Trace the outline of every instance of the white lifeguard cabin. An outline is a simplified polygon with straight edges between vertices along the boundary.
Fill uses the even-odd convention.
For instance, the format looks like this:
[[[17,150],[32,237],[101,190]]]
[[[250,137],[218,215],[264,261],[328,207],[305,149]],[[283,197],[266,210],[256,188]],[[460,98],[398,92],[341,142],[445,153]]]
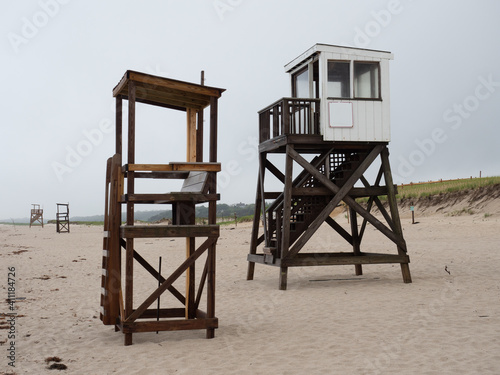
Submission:
[[[295,98],[303,98],[320,99],[320,132],[325,141],[363,141],[386,142],[390,141],[390,101],[389,78],[389,61],[393,59],[393,54],[389,52],[321,44],[316,44],[284,67],[286,72],[290,74],[291,80],[291,95]]]

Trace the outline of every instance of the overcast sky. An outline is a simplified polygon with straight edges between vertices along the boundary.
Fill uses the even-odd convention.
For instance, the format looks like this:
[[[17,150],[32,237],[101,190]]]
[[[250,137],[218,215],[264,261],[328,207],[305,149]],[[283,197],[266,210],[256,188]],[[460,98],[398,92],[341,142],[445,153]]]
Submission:
[[[227,89],[219,102],[219,158],[223,165],[219,180],[222,203],[254,203],[257,169],[256,143],[258,124],[257,111],[284,96],[290,96],[288,76],[283,66],[318,42],[390,51],[396,56],[391,63],[391,164],[397,183],[468,177],[482,175],[500,175],[500,51],[498,47],[500,2],[493,0],[458,1],[402,0],[365,1],[215,0],[171,1],[167,0],[129,1],[24,0],[4,2],[0,16],[1,82],[1,149],[0,219],[27,217],[32,203],[42,204],[46,219],[54,218],[57,202],[69,202],[72,216],[103,214],[105,165],[114,150],[112,89],[128,69],[199,83],[201,70],[205,70],[206,84]],[[153,110],[138,105],[137,134],[137,162],[164,162],[185,160],[185,114],[167,114],[168,110]]]

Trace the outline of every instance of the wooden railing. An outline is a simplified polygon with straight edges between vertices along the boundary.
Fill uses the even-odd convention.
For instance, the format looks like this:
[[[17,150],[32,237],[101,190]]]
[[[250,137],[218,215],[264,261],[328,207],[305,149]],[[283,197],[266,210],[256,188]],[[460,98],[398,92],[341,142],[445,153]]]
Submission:
[[[282,98],[259,112],[259,129],[260,133],[259,140],[260,143],[278,136],[291,134],[302,135],[320,135],[319,121],[320,107],[320,99]]]

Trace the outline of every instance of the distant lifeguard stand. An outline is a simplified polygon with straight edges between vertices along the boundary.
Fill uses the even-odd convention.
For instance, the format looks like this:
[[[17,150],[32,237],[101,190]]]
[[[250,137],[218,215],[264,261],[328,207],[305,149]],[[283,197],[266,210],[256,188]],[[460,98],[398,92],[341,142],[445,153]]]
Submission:
[[[69,233],[70,231],[69,207],[69,203],[65,204],[61,203],[56,203],[57,207],[56,218],[56,232],[59,233]]]
[[[33,224],[34,225],[37,223],[41,224],[42,228],[43,228],[44,223],[43,222],[43,209],[41,209],[39,204],[32,204],[32,206],[30,218],[30,228]]]
[[[215,316],[215,259],[216,243],[219,236],[219,227],[216,223],[216,203],[220,196],[216,191],[216,173],[222,169],[217,160],[217,138],[218,100],[224,89],[189,83],[128,70],[113,91],[113,95],[116,99],[116,154],[107,161],[101,305],[101,319],[105,325],[114,325],[125,334],[125,345],[132,345],[132,333],[144,332],[206,329],[206,338],[213,338],[219,321]],[[164,164],[137,164],[135,160],[135,134],[136,102],[186,112],[187,122],[180,126],[187,127],[187,161]],[[185,237],[185,259],[169,276],[160,274],[139,252],[136,239]],[[173,213],[173,225],[137,225],[134,221],[134,210],[137,204],[171,204]],[[155,194],[135,191],[137,179],[179,179],[184,180],[181,190],[177,192]],[[134,260],[150,274],[154,291],[138,303],[134,302],[134,277]],[[122,100],[128,100],[128,122],[126,163],[122,164]],[[209,162],[203,162],[204,110],[210,106],[209,131]],[[163,308],[150,308],[167,289],[173,295],[179,307]],[[195,225],[195,205],[208,202],[208,225]],[[206,257],[199,280],[195,278],[195,262],[206,253]],[[184,294],[172,284],[184,274],[187,286]],[[126,206],[126,225],[121,224],[122,205]],[[206,311],[200,310],[202,296],[206,298]],[[165,139],[165,147],[179,139]],[[195,243],[195,239],[201,239],[200,243]],[[150,133],[151,138],[158,136]],[[122,257],[125,263],[122,269]],[[123,257],[121,248],[125,249]]]
[[[291,97],[281,99],[259,112],[259,170],[254,218],[250,249],[247,279],[253,280],[255,263],[279,267],[279,289],[286,290],[288,267],[333,265],[355,265],[355,275],[362,275],[362,264],[400,263],[405,284],[411,282],[408,257],[396,201],[396,187],[393,182],[389,161],[390,121],[389,63],[394,57],[390,52],[317,44],[285,66],[291,78]],[[352,246],[352,252],[331,252],[326,242],[321,252],[311,250],[301,253],[302,249],[317,230],[325,222]],[[362,251],[361,244],[368,222],[395,244],[397,254],[366,252]],[[349,208],[350,231],[343,228],[330,214],[343,200]],[[283,183],[283,191],[268,191],[265,186],[266,177],[269,173]],[[375,181],[371,184],[363,173],[379,159],[380,165]],[[285,158],[284,172],[269,159],[267,154],[283,154]],[[382,223],[370,212],[375,204],[387,223]],[[381,203],[379,196],[387,196],[389,213]],[[367,205],[363,206],[355,200],[363,197],[368,199]],[[262,219],[264,233],[259,236],[259,224]],[[370,243],[369,248],[377,248],[377,243]],[[358,227],[358,215],[364,220]],[[294,174],[294,167],[301,168]]]

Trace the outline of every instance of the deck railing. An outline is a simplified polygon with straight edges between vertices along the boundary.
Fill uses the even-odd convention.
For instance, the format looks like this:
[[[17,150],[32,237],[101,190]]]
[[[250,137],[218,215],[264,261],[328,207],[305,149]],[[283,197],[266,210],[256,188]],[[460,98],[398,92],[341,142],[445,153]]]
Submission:
[[[320,135],[319,121],[320,107],[320,99],[284,98],[282,98],[259,112],[259,123],[260,137],[259,142],[263,142],[277,136],[294,134],[297,135]]]

